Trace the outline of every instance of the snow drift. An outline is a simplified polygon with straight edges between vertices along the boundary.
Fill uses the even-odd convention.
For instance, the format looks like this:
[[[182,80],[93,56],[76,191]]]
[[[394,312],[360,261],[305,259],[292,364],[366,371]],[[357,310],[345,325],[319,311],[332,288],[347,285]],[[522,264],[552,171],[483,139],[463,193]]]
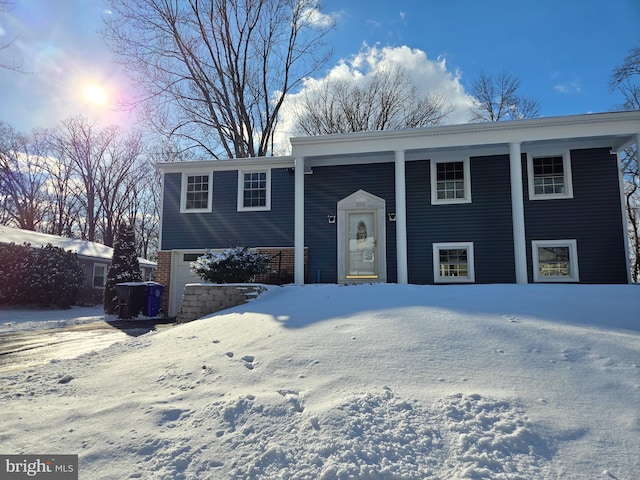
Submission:
[[[288,479],[457,479],[461,478],[512,479],[632,479],[640,469],[640,287],[634,286],[548,285],[426,286],[374,285],[361,286],[309,285],[276,287],[252,302],[198,321],[124,341],[100,351],[1,377],[0,450],[7,453],[77,453],[80,457],[80,478],[225,479],[229,478]]]

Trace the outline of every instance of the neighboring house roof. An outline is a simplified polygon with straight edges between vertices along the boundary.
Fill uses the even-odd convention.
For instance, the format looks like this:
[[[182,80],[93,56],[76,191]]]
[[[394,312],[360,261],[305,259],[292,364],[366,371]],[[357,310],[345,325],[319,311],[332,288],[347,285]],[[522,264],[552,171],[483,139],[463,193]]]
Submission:
[[[99,243],[47,234],[27,230],[12,228],[0,225],[0,243],[13,243],[20,245],[24,243],[28,243],[35,248],[44,246],[48,244],[71,251],[77,254],[81,257],[93,258],[111,262],[113,255],[113,248]],[[152,268],[156,267],[157,263],[142,258],[138,258],[141,267]]]

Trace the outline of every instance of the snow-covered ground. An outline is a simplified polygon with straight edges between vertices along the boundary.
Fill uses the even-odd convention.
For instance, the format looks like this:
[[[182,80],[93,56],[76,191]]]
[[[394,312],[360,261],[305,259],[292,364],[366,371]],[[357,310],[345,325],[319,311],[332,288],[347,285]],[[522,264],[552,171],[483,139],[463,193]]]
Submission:
[[[0,309],[0,334],[21,331],[29,331],[42,329],[59,328],[69,326],[102,321],[106,318],[115,319],[115,316],[105,316],[102,306],[90,307],[76,307],[69,309],[45,310],[23,309]]]
[[[194,322],[123,341],[99,351],[0,377],[0,452],[15,454],[80,454],[80,479],[428,479],[638,479],[640,468],[640,286],[542,285],[407,286],[391,285],[346,286],[310,285],[275,287],[248,304]]]

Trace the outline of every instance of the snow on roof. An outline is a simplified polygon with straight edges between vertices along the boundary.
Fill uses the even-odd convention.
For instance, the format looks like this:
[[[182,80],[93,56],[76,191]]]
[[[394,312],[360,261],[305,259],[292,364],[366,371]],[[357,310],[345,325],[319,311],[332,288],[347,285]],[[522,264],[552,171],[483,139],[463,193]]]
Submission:
[[[97,258],[111,261],[113,254],[113,248],[107,246],[99,243],[47,234],[27,230],[12,228],[0,224],[0,243],[14,243],[20,245],[24,243],[28,243],[35,248],[42,247],[48,244],[71,251],[82,257],[86,257]],[[144,267],[155,267],[156,263],[142,258],[138,258],[140,265]]]

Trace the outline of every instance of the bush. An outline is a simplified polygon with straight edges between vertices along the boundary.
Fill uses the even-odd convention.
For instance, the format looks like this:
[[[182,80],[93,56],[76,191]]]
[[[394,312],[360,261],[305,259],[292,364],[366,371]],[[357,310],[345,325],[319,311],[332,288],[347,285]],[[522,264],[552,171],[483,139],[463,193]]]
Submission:
[[[36,305],[42,308],[50,308],[54,307],[67,308],[75,304],[79,290],[84,280],[84,271],[78,259],[76,254],[50,244],[40,249],[33,249],[27,244],[21,246],[11,245],[0,246],[0,303],[8,305]]]
[[[6,245],[0,245],[0,304],[5,305],[14,305],[20,302],[20,296],[24,290],[31,262],[32,250],[29,244],[19,245],[13,243]]]
[[[50,308],[54,306],[62,308],[68,308],[75,304],[79,291],[84,279],[84,271],[75,253],[48,244],[43,249],[33,249],[27,285],[24,293],[26,297],[23,302],[36,304],[43,308]]]
[[[194,262],[190,263],[190,269],[193,274],[197,275],[204,281],[210,283],[247,283],[253,281],[256,275],[265,274],[270,272],[270,256],[260,253],[257,249],[253,249],[245,247],[234,247],[221,252],[208,251]]]

